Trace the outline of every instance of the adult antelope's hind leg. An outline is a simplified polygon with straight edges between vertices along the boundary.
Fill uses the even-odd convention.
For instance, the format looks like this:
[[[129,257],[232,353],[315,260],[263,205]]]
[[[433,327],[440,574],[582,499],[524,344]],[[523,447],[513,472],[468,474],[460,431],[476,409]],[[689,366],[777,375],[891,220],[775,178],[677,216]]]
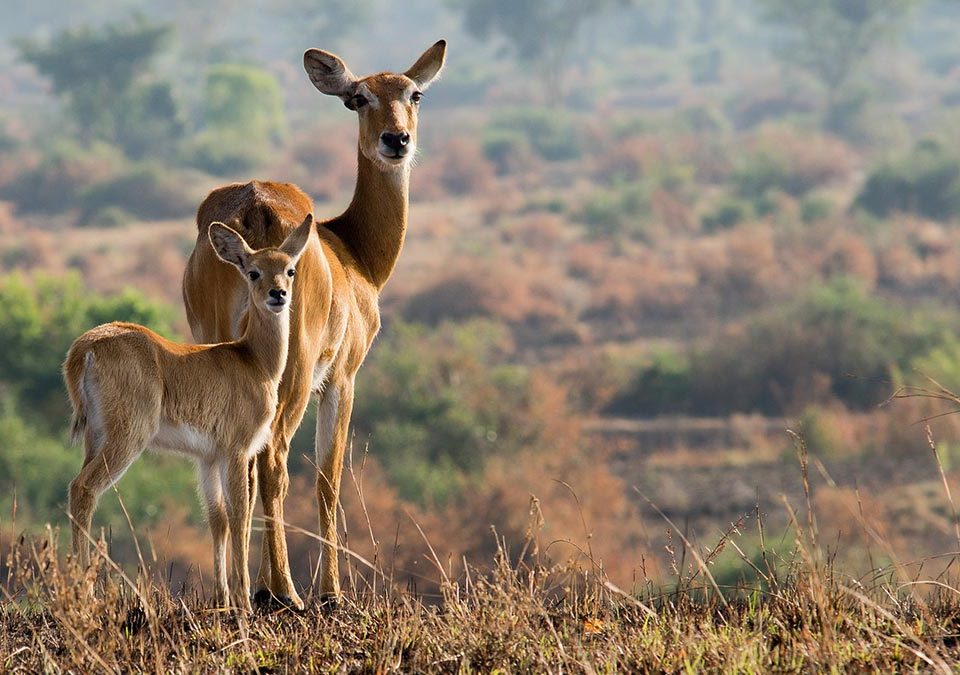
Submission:
[[[282,419],[278,419],[277,431],[262,452],[257,456],[258,486],[264,513],[264,527],[260,567],[257,578],[257,597],[259,602],[266,591],[283,603],[302,609],[304,605],[294,586],[290,569],[285,533],[283,503],[288,491],[289,481],[287,462],[291,432],[286,429],[295,430],[303,414],[301,409],[294,424],[284,424]],[[310,400],[308,391],[304,399]]]
[[[319,473],[317,479],[317,494],[320,523],[320,535],[323,539],[321,562],[320,595],[324,604],[335,604],[339,598],[340,592],[339,576],[337,515],[341,477],[350,421],[352,412],[354,387],[353,376],[342,382],[331,382],[320,403],[317,422],[316,450]]]

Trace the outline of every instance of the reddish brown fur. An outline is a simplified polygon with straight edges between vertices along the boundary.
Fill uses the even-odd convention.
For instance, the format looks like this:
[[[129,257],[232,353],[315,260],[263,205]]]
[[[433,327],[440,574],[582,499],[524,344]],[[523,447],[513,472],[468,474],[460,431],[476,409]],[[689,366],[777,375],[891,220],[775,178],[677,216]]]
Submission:
[[[258,456],[259,485],[266,523],[257,587],[303,607],[291,579],[283,523],[283,503],[289,483],[286,465],[290,441],[302,419],[312,391],[320,394],[317,436],[317,495],[320,508],[320,533],[324,540],[320,589],[323,596],[335,599],[339,593],[336,517],[340,480],[352,407],[355,376],[380,326],[378,296],[396,264],[405,237],[408,201],[409,157],[388,157],[381,153],[381,133],[409,133],[411,149],[416,143],[417,107],[409,92],[427,88],[443,64],[445,45],[442,41],[430,48],[406,74],[381,73],[357,80],[337,56],[311,49],[304,57],[307,70],[318,89],[350,103],[358,90],[377,100],[359,109],[358,176],[354,198],[344,213],[320,225],[298,268],[298,292],[292,306],[289,354],[279,391],[279,403],[268,448]],[[293,184],[255,182],[227,186],[213,191],[198,209],[198,240],[185,271],[183,290],[188,319],[196,340],[224,340],[236,335],[235,317],[242,317],[245,292],[239,281],[217,262],[205,234],[208,224],[217,219],[232,225],[257,247],[279,242],[313,208],[310,199]]]

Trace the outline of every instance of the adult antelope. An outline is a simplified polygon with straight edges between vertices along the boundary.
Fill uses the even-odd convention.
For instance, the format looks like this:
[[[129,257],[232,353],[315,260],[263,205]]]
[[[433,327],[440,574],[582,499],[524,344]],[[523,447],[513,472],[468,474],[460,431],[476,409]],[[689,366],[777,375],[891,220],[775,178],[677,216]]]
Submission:
[[[115,484],[147,446],[188,454],[197,460],[201,488],[214,541],[215,592],[218,603],[227,605],[230,595],[226,570],[226,541],[228,529],[232,545],[233,605],[250,610],[248,558],[250,531],[250,460],[265,446],[277,408],[279,383],[286,363],[289,340],[289,305],[297,262],[315,231],[310,214],[278,247],[253,252],[239,234],[219,222],[210,225],[208,242],[217,257],[241,271],[232,275],[244,285],[250,305],[241,339],[214,345],[188,345],[171,342],[144,327],[126,323],[104,324],[83,334],[71,345],[63,370],[73,411],[73,439],[83,439],[85,452],[82,468],[69,487],[69,507],[73,530],[73,549],[83,564],[88,563],[88,537],[96,501],[109,486]],[[320,276],[330,278],[321,261]]]
[[[333,604],[339,596],[336,522],[341,475],[353,403],[355,377],[380,326],[378,296],[395,266],[403,244],[407,222],[410,163],[416,149],[418,108],[423,91],[437,78],[445,59],[446,42],[441,40],[424,52],[412,67],[402,74],[385,72],[357,78],[337,55],[313,48],[304,54],[304,67],[319,92],[338,97],[359,116],[358,174],[354,197],[343,214],[318,225],[319,237],[304,252],[298,270],[298,292],[292,306],[289,356],[279,389],[279,403],[267,447],[255,463],[266,523],[255,600],[262,603],[273,598],[302,609],[303,605],[292,583],[285,539],[283,505],[288,488],[287,458],[291,439],[303,417],[312,392],[319,395],[316,435],[317,489],[322,542],[320,601]],[[254,246],[275,245],[313,209],[310,198],[293,184],[254,182],[215,189],[197,210],[198,240],[186,267],[183,288],[187,317],[196,341],[226,340],[242,332],[249,312],[248,292],[225,265],[218,265],[205,232],[212,221],[228,222]],[[331,282],[327,283],[325,269],[330,268]]]

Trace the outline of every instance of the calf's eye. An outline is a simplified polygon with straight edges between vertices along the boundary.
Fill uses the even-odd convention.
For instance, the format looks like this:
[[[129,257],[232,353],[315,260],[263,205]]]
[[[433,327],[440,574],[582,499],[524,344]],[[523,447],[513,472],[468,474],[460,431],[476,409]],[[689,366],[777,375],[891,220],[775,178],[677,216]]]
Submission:
[[[260,273],[257,271],[250,271],[248,274],[249,279],[252,281],[256,281],[260,277]]]

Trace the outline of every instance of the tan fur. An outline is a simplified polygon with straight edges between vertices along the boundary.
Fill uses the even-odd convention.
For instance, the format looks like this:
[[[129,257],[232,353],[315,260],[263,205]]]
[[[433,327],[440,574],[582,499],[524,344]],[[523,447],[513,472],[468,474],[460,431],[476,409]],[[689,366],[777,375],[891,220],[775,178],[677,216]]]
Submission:
[[[286,465],[290,441],[302,419],[312,391],[321,396],[319,424],[328,423],[330,428],[318,428],[317,463],[320,471],[317,486],[323,551],[320,590],[325,599],[339,596],[336,517],[340,480],[353,401],[354,379],[380,326],[378,298],[398,259],[406,232],[410,156],[398,161],[380,154],[380,134],[408,132],[412,146],[416,144],[417,108],[409,93],[425,89],[438,73],[444,60],[445,45],[442,41],[430,48],[406,74],[381,73],[356,80],[337,56],[311,49],[305,56],[305,65],[318,89],[349,102],[359,89],[377,100],[359,109],[358,176],[354,197],[344,214],[318,225],[318,235],[305,252],[299,266],[297,295],[292,306],[289,354],[279,391],[279,402],[269,445],[258,457],[259,487],[266,523],[257,587],[303,607],[291,579],[283,523],[283,503],[289,483]],[[232,225],[256,247],[278,242],[313,208],[310,200],[296,185],[254,181],[213,190],[198,210],[198,239],[184,275],[183,291],[188,320],[197,341],[227,339],[234,335],[233,317],[243,314],[244,290],[236,278],[216,262],[205,233],[209,223],[219,219]]]
[[[117,481],[147,446],[183,453],[196,458],[214,544],[215,589],[218,603],[249,609],[249,573],[250,501],[253,457],[265,446],[276,411],[280,378],[286,363],[289,340],[290,304],[294,277],[290,275],[304,248],[315,239],[312,217],[308,216],[280,247],[251,251],[240,235],[219,223],[211,229],[208,241],[216,239],[217,255],[237,266],[243,276],[224,266],[236,283],[246,279],[246,294],[252,299],[243,335],[236,341],[210,345],[189,345],[172,342],[140,325],[117,322],[98,326],[74,340],[64,364],[64,376],[74,413],[73,433],[84,440],[84,465],[70,486],[69,509],[73,525],[73,549],[83,563],[88,563],[88,541],[94,508],[101,493]],[[232,542],[232,599],[228,586],[226,568],[226,538],[229,530]],[[282,297],[286,305],[268,305],[280,301],[271,294]],[[251,271],[260,278],[249,279]]]

